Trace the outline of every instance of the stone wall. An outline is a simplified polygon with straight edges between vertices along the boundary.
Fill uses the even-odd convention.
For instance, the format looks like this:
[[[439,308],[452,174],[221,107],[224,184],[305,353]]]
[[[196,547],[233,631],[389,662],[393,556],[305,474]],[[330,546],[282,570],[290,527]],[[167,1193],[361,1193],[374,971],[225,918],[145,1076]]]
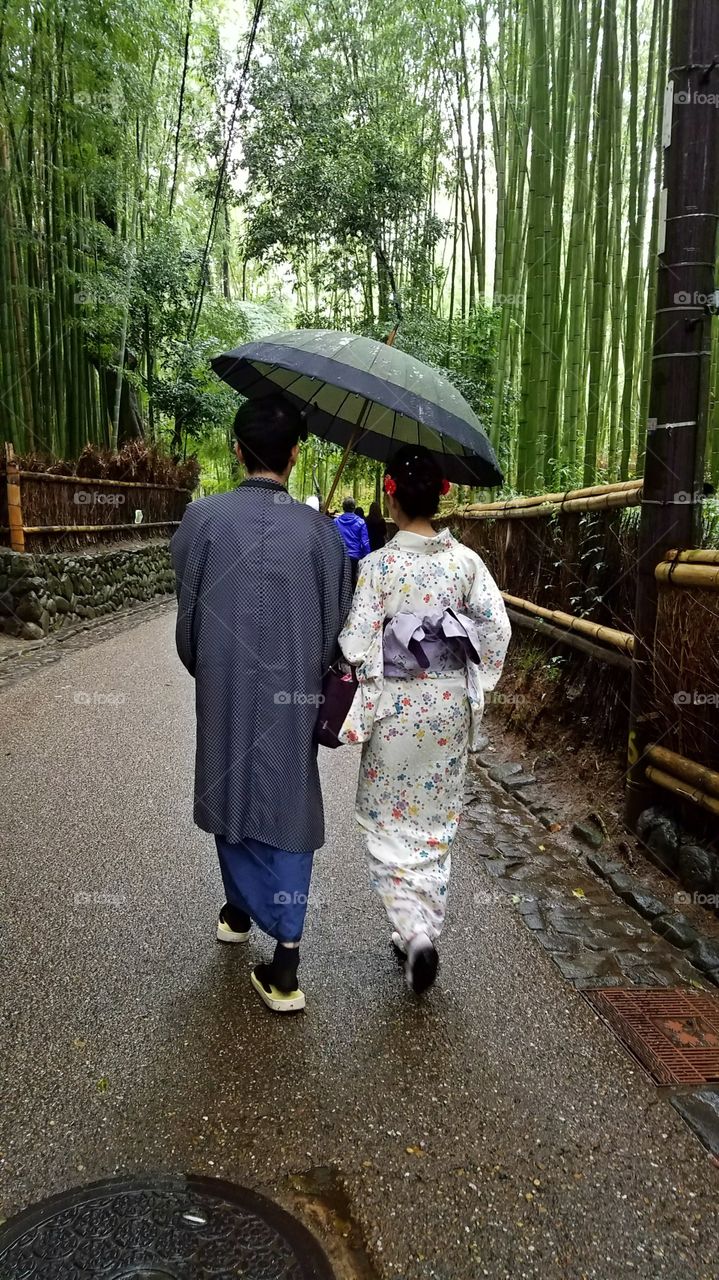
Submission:
[[[168,540],[161,540],[103,550],[95,548],[87,552],[19,554],[5,549],[0,549],[0,631],[27,639],[40,639],[51,632],[79,620],[93,619],[175,591],[175,578],[170,559]]]

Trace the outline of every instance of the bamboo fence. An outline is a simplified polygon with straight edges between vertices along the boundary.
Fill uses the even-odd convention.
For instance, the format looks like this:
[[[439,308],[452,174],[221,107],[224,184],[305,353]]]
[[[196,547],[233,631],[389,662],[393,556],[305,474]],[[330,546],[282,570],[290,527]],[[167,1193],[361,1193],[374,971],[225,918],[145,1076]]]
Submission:
[[[547,609],[534,603],[502,592],[504,602],[513,608],[545,620],[559,629],[564,629],[582,634],[631,656],[635,639],[632,634],[598,624],[588,619],[577,617],[558,610]]]
[[[48,538],[62,536],[85,544],[131,533],[143,537],[145,531],[172,530],[179,524],[192,492],[189,488],[137,479],[124,480],[90,476],[67,475],[21,468],[10,444],[5,447],[5,484],[0,484],[0,543],[18,552],[46,547]]]
[[[636,505],[641,502],[642,480],[633,480],[606,485],[600,485],[557,493],[551,493],[525,498],[516,498],[488,503],[472,504],[456,510],[455,514],[482,519],[525,519],[550,516],[558,512],[602,511]]]
[[[678,587],[697,588],[715,591],[719,591],[719,560],[715,562],[694,562],[688,563],[676,559],[669,562],[664,560],[658,564],[655,571],[656,577],[659,582]]]

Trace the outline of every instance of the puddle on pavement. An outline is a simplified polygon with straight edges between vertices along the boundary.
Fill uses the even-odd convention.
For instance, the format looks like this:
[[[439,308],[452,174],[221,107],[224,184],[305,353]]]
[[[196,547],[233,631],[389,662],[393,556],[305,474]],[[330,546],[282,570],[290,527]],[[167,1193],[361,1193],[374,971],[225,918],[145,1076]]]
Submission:
[[[299,1218],[318,1238],[332,1265],[337,1280],[378,1280],[377,1274],[369,1262],[360,1228],[352,1217],[349,1200],[334,1169],[327,1167],[318,1167],[287,1178],[276,1191],[275,1197],[282,1206]]]

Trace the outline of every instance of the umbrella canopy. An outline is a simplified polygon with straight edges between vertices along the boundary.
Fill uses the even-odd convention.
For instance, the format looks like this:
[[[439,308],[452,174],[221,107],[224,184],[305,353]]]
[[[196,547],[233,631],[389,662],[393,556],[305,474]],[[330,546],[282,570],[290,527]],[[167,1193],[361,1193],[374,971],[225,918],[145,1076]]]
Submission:
[[[489,487],[501,484],[503,479],[494,451],[474,411],[446,377],[402,351],[374,339],[330,330],[296,330],[270,335],[212,359],[212,367],[219,376],[242,395],[253,399],[279,392],[304,412],[308,428],[316,435],[379,461],[387,461],[402,443],[421,444],[434,454],[445,476],[456,484]]]

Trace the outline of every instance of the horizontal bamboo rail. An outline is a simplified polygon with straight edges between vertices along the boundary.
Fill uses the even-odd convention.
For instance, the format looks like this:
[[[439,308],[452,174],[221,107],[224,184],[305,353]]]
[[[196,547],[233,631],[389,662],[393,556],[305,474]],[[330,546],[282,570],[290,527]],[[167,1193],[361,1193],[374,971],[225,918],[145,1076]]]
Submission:
[[[17,475],[23,478],[45,482],[72,483],[86,487],[117,487],[149,489],[160,490],[191,494],[192,490],[188,488],[139,480],[118,480],[96,477],[72,475],[66,475],[28,470],[18,470]]]
[[[517,508],[509,506],[497,510],[487,511],[476,508],[459,509],[454,513],[456,517],[481,520],[504,519],[529,519],[576,512],[587,512],[620,509],[640,505],[643,491],[639,488],[632,488],[622,492],[610,493],[586,498],[568,499],[560,503],[543,503],[524,508]]]
[[[705,766],[700,765],[677,753],[654,744],[647,749],[646,756],[653,762],[660,766],[661,770],[695,786],[699,790],[719,797],[719,773]]]
[[[23,532],[29,534],[56,533],[103,532],[121,529],[126,530],[131,529],[136,530],[159,527],[176,526],[180,524],[180,520],[159,520],[161,521],[143,522],[115,523],[83,525],[63,525],[23,526]]]
[[[523,614],[508,605],[507,610],[508,616],[513,625],[544,636],[552,641],[567,645],[609,665],[617,666],[626,670],[631,670],[631,658],[625,653],[607,646],[597,644],[574,631],[564,630],[549,623],[544,618]]]
[[[563,628],[589,636],[612,647],[631,655],[634,647],[634,636],[630,633],[624,632],[557,610],[551,610],[503,592],[503,598],[506,604],[524,612],[546,620]]]
[[[695,804],[709,812],[719,815],[719,799],[715,799],[696,787],[650,765],[645,769],[647,779],[656,785]]]
[[[657,566],[655,572],[657,580],[677,587],[694,587],[706,590],[719,590],[719,564],[697,564],[662,561]]]
[[[683,551],[671,550],[666,553],[665,560],[677,563],[702,564],[719,564],[719,550],[711,549],[693,549]]]
[[[488,503],[471,504],[462,509],[468,514],[484,514],[500,512],[505,513],[516,510],[524,510],[538,506],[544,506],[548,504],[564,506],[569,502],[597,497],[613,497],[641,490],[643,482],[640,478],[630,481],[619,482],[606,485],[599,485],[556,493],[501,500]]]

